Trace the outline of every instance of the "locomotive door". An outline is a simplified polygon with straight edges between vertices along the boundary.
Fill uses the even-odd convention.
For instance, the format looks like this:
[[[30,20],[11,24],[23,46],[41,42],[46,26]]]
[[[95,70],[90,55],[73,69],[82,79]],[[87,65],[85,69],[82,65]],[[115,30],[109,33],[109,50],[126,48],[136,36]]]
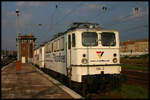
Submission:
[[[69,34],[67,38],[68,38],[67,41],[68,45],[67,43],[67,63],[66,61],[67,67],[67,75],[69,79],[69,84],[71,87],[71,83],[72,69],[72,61],[73,57],[72,52],[74,50],[76,43],[75,37],[75,33],[71,33],[73,34]]]
[[[71,69],[71,35],[68,35],[67,38],[67,62],[66,60],[67,66],[67,75],[68,75]]]
[[[71,60],[71,37],[70,33],[67,37],[67,50],[66,48],[67,52],[67,55],[66,53],[67,57],[66,61],[67,67],[66,65],[67,72],[67,76],[69,79],[69,86],[71,86],[71,79],[72,73]]]

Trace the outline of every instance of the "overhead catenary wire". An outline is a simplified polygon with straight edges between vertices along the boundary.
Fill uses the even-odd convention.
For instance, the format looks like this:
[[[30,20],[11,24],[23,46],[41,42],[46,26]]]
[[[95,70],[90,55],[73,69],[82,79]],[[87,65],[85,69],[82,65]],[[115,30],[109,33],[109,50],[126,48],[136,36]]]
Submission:
[[[107,13],[109,8],[107,7],[109,6],[103,5],[102,5],[98,8],[96,7],[98,10],[99,11],[97,15],[87,20],[87,21],[91,22],[89,21],[93,21],[95,20],[99,17],[102,19],[100,20],[101,22],[103,18],[104,20],[103,16],[107,14],[105,13]]]
[[[65,19],[69,16],[74,12],[76,11],[78,7],[76,7],[72,9],[70,13],[68,13],[64,16],[62,17],[58,20],[57,21],[55,24],[55,26],[59,27],[58,26],[58,23],[60,25],[64,20],[65,22],[64,18]],[[103,25],[108,25],[106,26],[111,25],[116,25],[121,24],[122,20],[116,20],[111,23],[109,24],[105,24]],[[99,13],[98,16],[94,16],[96,17],[92,19],[96,19],[100,14],[100,16],[104,15]],[[132,15],[126,15],[128,16],[124,16],[124,18],[131,16]],[[58,11],[59,6],[58,4],[56,8],[57,8],[57,11]],[[53,26],[54,26],[54,23],[50,24]],[[54,29],[54,27],[53,30],[50,31],[53,32],[51,31],[57,31],[55,30]],[[54,12],[54,14],[58,13],[56,12]],[[128,22],[130,21],[126,21],[124,22]],[[50,18],[53,18],[54,16],[53,14],[53,17]],[[81,2],[80,5],[81,7]],[[74,10],[74,11],[73,12],[73,10]],[[54,21],[55,20],[53,20],[53,21]],[[56,10],[56,9],[55,9],[55,10]],[[52,20],[52,19],[51,19],[51,20]]]
[[[109,5],[103,4],[98,4],[96,8],[96,10],[97,8],[99,12],[98,13],[98,14],[91,18],[89,18],[85,21],[91,22],[90,21],[98,20],[96,19],[100,17],[101,22],[103,18],[104,20],[103,16],[107,14],[109,13],[107,12],[113,11],[116,7],[116,6],[114,7],[110,7]],[[114,4],[116,4],[115,2]],[[118,5],[120,6],[122,5]],[[117,6],[117,7],[118,7],[118,6]]]
[[[54,17],[59,10],[60,6],[60,5],[57,1],[56,4],[55,4],[53,13],[50,15],[50,22],[49,33],[51,33],[54,31]],[[51,37],[47,37],[48,39],[52,37],[51,36],[53,34],[50,34],[50,36]],[[45,33],[44,35],[46,35]]]
[[[54,10],[52,14],[51,13],[50,22],[49,33],[52,33],[53,32],[54,24],[54,20],[53,22],[54,18],[54,17],[56,13],[57,8],[58,10],[58,4],[56,3],[55,7],[54,5]],[[46,35],[46,34],[45,33],[45,35]],[[48,38],[49,38],[49,37],[48,36]]]
[[[54,11],[51,16],[50,19],[51,17],[50,22],[50,27],[51,25],[50,29],[50,33],[53,29],[54,24],[53,26],[54,23],[53,22],[56,11],[58,8],[58,4],[56,2],[56,5],[54,9]]]
[[[55,24],[55,25],[58,25],[58,23],[61,24],[64,21],[65,18],[71,15],[71,13],[75,12],[75,10],[77,10],[80,6],[83,5],[83,3],[80,3],[79,5],[76,6],[70,11],[71,13],[66,14],[64,17],[61,18],[61,20],[58,20]],[[103,5],[103,8],[102,8],[103,10],[107,10],[106,5]],[[57,5],[58,8],[60,7]],[[85,3],[84,3],[85,4]],[[74,10],[74,11],[73,11]]]
[[[144,28],[147,28],[148,30],[148,25],[146,24],[142,25],[139,25],[134,27],[128,28],[124,30],[120,30],[122,31],[126,31],[124,32],[130,31],[134,31],[132,30],[136,31],[134,30],[140,30]]]
[[[55,32],[56,30],[55,31],[53,26],[57,26],[58,27],[58,23],[59,23],[59,26],[61,24],[62,21],[65,21],[63,19],[65,19],[67,16],[71,15],[72,12],[73,12],[74,9],[74,13],[81,5],[83,5],[83,3],[80,3],[78,6],[76,6],[71,10],[71,12],[69,13],[69,15],[67,14],[65,16],[61,18],[61,21],[58,21],[58,22],[54,23],[53,18],[54,18],[54,14],[56,14],[56,8],[58,12],[58,9],[59,9],[59,4],[58,3],[55,5],[55,9],[52,15],[51,15],[51,17],[50,17],[51,19],[50,19],[51,20],[51,25],[52,27],[50,28],[50,33]],[[56,5],[58,5],[56,6]],[[85,4],[85,3],[84,3]],[[64,26],[65,27],[65,26]],[[56,27],[55,27],[56,28]],[[52,34],[51,34],[52,35]],[[49,38],[49,37],[48,38]]]
[[[109,26],[114,25],[112,26],[117,25],[122,23],[120,22],[130,22],[128,21],[123,21],[124,19],[128,17],[132,16],[134,15],[129,15],[125,16],[122,18],[123,20],[118,19],[111,22],[112,23],[104,24],[105,25]],[[88,18],[88,22],[90,20],[95,20],[102,15],[104,14],[100,13],[96,15],[96,16],[89,19]],[[110,11],[111,10],[112,12],[112,9],[108,9],[110,8],[106,9]],[[144,7],[142,11],[146,10],[145,9]],[[100,21],[102,19],[101,17]],[[104,8],[103,6],[102,8]],[[136,14],[138,14],[137,12]],[[137,7],[137,6],[136,5],[136,7]],[[113,8],[114,10],[114,7]],[[108,12],[108,11],[107,10],[107,12]],[[105,13],[106,13],[106,12],[105,11]],[[139,11],[139,13],[140,13],[140,12]],[[100,15],[100,16],[99,17],[99,15]],[[144,16],[145,16],[145,15],[144,14]]]
[[[68,13],[54,24],[57,25],[59,22],[59,24],[63,21],[64,21],[65,18],[69,16],[78,9],[79,9],[80,6],[86,3],[80,3],[80,4],[74,7],[70,12],[71,13]]]
[[[131,20],[125,20],[128,18],[133,16],[137,16],[132,14],[134,13],[124,16],[120,19],[115,20],[108,24],[104,24],[108,26],[114,25],[112,26],[117,25],[118,25],[122,23],[123,22],[124,23],[131,22]],[[146,6],[145,8],[144,6],[143,10],[140,11],[143,11],[147,10]],[[147,16],[147,14],[143,14],[145,15],[141,15],[143,16]],[[140,13],[142,12],[138,12]]]
[[[70,16],[72,12],[73,13],[73,10],[75,10],[80,7],[81,5],[84,5],[81,3],[78,5],[79,6],[74,8],[70,11],[71,13],[66,14],[63,18],[61,18],[62,19],[55,23],[55,25],[57,25],[58,26],[58,23],[59,23],[59,26],[64,20],[63,19],[65,19],[67,17],[67,15]],[[103,10],[103,13],[104,11],[108,10],[108,7],[105,5],[103,5],[101,9]],[[98,17],[98,15],[100,15],[100,13],[99,14],[97,14],[97,16],[94,19]],[[86,20],[89,21],[89,20]],[[85,3],[84,3],[85,4]],[[75,11],[74,11],[75,12]]]

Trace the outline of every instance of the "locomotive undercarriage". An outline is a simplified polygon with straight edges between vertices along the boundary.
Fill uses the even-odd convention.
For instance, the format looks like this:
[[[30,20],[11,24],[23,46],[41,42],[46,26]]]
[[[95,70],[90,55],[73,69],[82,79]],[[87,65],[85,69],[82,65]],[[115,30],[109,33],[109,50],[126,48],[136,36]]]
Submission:
[[[121,85],[120,80],[120,74],[100,74],[96,75],[88,75],[82,76],[82,93],[84,96],[89,93],[94,93],[99,91],[101,92],[105,92],[109,91],[113,89],[120,88]]]
[[[69,78],[64,75],[61,74],[51,70],[50,69],[42,68],[41,70],[45,72],[46,73],[59,81],[63,84],[69,87],[80,94],[83,94],[81,95],[85,96],[89,93],[94,93],[100,91],[100,92],[104,92],[109,91],[116,88],[120,88],[121,84],[120,83],[120,74],[106,74],[90,75],[83,75],[82,77],[82,81],[81,83],[73,81],[70,82]]]

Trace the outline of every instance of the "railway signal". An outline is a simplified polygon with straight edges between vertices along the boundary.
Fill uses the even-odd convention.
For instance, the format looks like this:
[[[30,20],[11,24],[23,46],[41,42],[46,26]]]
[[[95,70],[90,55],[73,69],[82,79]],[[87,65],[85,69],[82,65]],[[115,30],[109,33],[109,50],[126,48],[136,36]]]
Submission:
[[[56,4],[56,9],[58,7]]]
[[[105,5],[103,5],[102,8],[103,11],[106,11],[107,10],[107,6]]]
[[[138,6],[137,4],[135,8],[133,8],[133,15],[138,14],[139,14],[140,10],[140,8]]]
[[[42,24],[37,24],[40,26],[42,26]]]

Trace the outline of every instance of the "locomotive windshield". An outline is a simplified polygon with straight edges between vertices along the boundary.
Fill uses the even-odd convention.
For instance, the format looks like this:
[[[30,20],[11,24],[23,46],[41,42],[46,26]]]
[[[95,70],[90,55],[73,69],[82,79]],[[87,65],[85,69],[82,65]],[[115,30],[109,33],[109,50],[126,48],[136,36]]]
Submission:
[[[112,33],[108,32],[103,32],[101,35],[101,41],[103,46],[115,46],[116,45],[115,34],[111,32]]]
[[[97,46],[98,44],[98,40],[97,42],[98,38],[97,33],[95,32],[83,32],[82,35],[82,45],[85,46]]]

